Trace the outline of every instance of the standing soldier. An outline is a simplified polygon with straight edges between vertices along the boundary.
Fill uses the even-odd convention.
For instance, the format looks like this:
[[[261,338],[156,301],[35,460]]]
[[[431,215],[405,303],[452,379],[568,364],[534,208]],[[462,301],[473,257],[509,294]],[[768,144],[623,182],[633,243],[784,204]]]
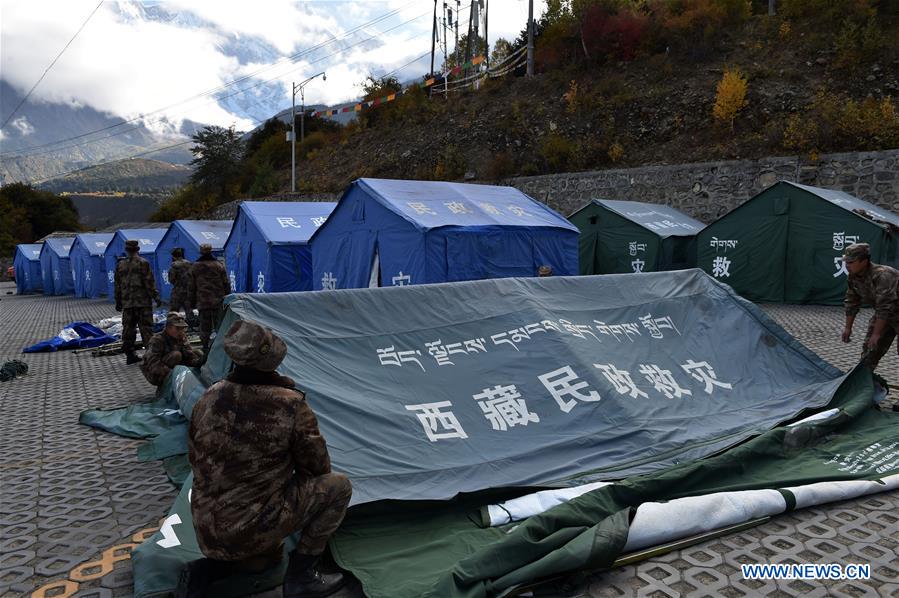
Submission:
[[[855,243],[846,248],[843,257],[848,273],[847,290],[844,302],[846,317],[845,325],[841,338],[844,343],[850,342],[852,329],[855,318],[862,304],[872,305],[875,312],[869,323],[862,350],[862,362],[872,370],[876,368],[879,362],[889,349],[899,328],[899,271],[891,267],[872,263],[870,259],[870,246],[866,243]]]
[[[173,259],[169,268],[168,278],[172,288],[170,300],[170,311],[184,311],[187,321],[192,324],[193,316],[189,301],[189,275],[192,263],[184,259],[184,253],[182,248],[177,247],[172,250],[171,254]]]
[[[224,297],[230,293],[230,282],[225,267],[212,255],[212,246],[208,244],[201,244],[200,249],[200,258],[191,266],[189,282],[189,297],[190,307],[199,309],[199,327],[204,353],[208,354],[211,334],[218,328],[222,318]]]
[[[115,308],[122,313],[122,340],[127,366],[141,361],[135,352],[136,326],[140,328],[142,340],[145,346],[149,343],[153,333],[153,319],[152,304],[155,299],[158,306],[162,304],[149,263],[139,255],[139,242],[135,240],[125,240],[126,257],[117,263],[114,277],[115,297]]]

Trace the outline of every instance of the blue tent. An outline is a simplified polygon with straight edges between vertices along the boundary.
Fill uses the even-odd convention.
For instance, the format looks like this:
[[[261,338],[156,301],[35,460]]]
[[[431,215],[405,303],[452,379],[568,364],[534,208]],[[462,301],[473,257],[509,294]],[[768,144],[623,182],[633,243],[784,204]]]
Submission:
[[[45,295],[64,295],[73,293],[74,289],[72,270],[70,265],[69,254],[75,239],[72,237],[46,238],[41,251],[40,258],[43,283],[43,291]]]
[[[18,244],[16,250],[14,261],[15,277],[18,294],[27,294],[42,291],[43,287],[43,280],[41,274],[40,254],[42,248],[42,244]]]
[[[186,260],[195,261],[199,256],[199,246],[204,243],[212,245],[214,253],[217,257],[222,257],[225,243],[231,230],[233,221],[206,221],[176,220],[169,226],[162,239],[157,246],[155,256],[155,275],[157,285],[164,300],[168,300],[171,293],[171,286],[168,281],[168,268],[172,261],[171,254],[172,249],[176,247],[183,248]]]
[[[107,295],[110,301],[114,301],[114,276],[117,259],[125,254],[124,245],[126,240],[138,240],[140,248],[139,253],[153,266],[155,262],[155,250],[166,232],[166,228],[155,228],[153,229],[120,229],[115,233],[106,250],[104,257],[107,280]]]
[[[234,292],[271,292],[304,291],[312,289],[312,254],[308,241],[311,236],[326,220],[337,204],[333,202],[266,202],[246,201],[241,204],[232,230],[225,245],[225,259]]]
[[[106,270],[104,255],[108,245],[113,238],[113,233],[85,233],[77,235],[70,251],[70,260],[74,281],[74,295],[79,298],[97,298],[107,293],[106,280]]]
[[[314,289],[354,288],[443,282],[493,278],[534,276],[541,265],[551,266],[554,275],[578,275],[578,229],[556,212],[511,187],[424,181],[360,179],[350,185],[326,223],[312,236]]]

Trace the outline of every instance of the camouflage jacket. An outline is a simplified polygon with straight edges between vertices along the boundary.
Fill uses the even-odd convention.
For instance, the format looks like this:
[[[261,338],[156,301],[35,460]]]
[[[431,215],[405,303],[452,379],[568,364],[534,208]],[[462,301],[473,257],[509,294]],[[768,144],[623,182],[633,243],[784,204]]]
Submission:
[[[199,544],[205,556],[227,560],[238,560],[258,553],[266,547],[277,546],[286,535],[283,530],[299,517],[296,510],[303,508],[302,480],[331,472],[330,461],[325,441],[319,432],[316,418],[301,392],[294,389],[292,379],[276,374],[238,368],[225,379],[211,386],[192,409],[189,433],[189,457],[194,475],[191,502],[192,514]]]
[[[124,309],[131,308],[139,308],[152,307],[153,300],[159,300],[159,293],[156,287],[152,269],[147,261],[138,254],[121,260],[116,265],[114,279],[115,303]]]
[[[168,273],[168,280],[172,287],[172,296],[181,298],[186,301],[188,297],[189,285],[189,274],[192,266],[191,262],[181,258],[179,258],[172,261]]]
[[[844,304],[846,315],[856,315],[863,303],[874,307],[876,317],[885,320],[894,320],[899,318],[899,271],[891,267],[870,263],[869,267],[860,275],[848,277],[848,284]]]
[[[224,265],[213,257],[201,256],[191,267],[189,275],[189,302],[192,307],[199,309],[213,309],[221,306],[224,297],[231,292],[229,279]]]
[[[154,335],[151,339],[143,356],[143,360],[140,367],[145,378],[153,385],[160,386],[176,364],[194,367],[201,366],[203,359],[203,352],[194,349],[188,344],[183,344],[174,339],[163,332]],[[181,355],[180,360],[173,365],[165,364],[165,359],[172,351],[178,351]]]

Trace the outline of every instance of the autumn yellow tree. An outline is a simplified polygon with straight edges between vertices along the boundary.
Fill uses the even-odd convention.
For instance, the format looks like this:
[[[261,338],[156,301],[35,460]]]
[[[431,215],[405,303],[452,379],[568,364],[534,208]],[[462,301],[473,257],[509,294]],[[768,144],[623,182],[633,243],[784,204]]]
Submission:
[[[748,103],[746,99],[748,87],[748,81],[739,70],[726,68],[717,86],[715,102],[713,109],[713,115],[716,120],[723,123],[728,122],[732,132],[734,128],[734,121],[737,115]]]

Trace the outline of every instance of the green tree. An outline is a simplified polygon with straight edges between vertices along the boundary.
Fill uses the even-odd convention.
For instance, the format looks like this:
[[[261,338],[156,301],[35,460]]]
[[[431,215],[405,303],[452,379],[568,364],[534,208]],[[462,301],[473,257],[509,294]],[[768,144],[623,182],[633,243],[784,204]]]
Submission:
[[[32,242],[58,230],[77,231],[81,229],[77,210],[70,198],[57,196],[51,192],[37,189],[23,183],[13,183],[0,188],[0,255],[12,255],[16,244]]]
[[[470,54],[471,58],[484,55],[487,46],[486,41],[483,37],[479,35],[473,38],[469,48],[468,37],[467,33],[461,35],[457,46],[458,52],[454,51],[449,54],[446,61],[442,67],[444,71],[454,68],[459,64],[464,64],[467,50]]]
[[[217,126],[206,126],[191,137],[195,144],[190,150],[195,156],[190,164],[195,168],[190,178],[191,183],[202,192],[213,195],[217,203],[224,203],[231,200],[236,196],[239,184],[240,165],[245,151],[244,143],[239,134],[233,127],[227,129]]]
[[[491,65],[501,62],[513,52],[512,44],[507,40],[503,38],[499,38],[495,41],[493,50],[490,56],[490,61]]]
[[[368,101],[384,97],[402,91],[402,86],[396,76],[376,77],[370,74],[359,85],[363,93],[363,101]],[[389,117],[386,114],[385,110],[381,107],[370,108],[358,113],[357,118],[361,126],[366,127],[371,127],[387,121]]]

